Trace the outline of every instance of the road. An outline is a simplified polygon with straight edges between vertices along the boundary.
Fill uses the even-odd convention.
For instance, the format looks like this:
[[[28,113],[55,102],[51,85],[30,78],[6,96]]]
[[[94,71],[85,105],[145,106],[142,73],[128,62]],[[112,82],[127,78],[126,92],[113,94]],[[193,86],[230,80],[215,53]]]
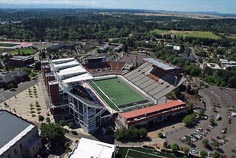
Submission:
[[[20,84],[19,84],[17,89],[14,91],[7,90],[1,89],[0,90],[0,103],[1,103],[7,100],[12,97],[13,97],[19,93],[38,83],[38,81],[37,80],[34,80],[30,81],[24,82]]]

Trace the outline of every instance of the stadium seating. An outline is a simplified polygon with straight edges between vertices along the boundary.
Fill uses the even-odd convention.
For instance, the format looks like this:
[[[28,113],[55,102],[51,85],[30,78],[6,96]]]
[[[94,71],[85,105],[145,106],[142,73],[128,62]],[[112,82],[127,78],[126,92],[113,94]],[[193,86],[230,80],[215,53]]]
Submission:
[[[154,98],[158,100],[170,92],[174,90],[174,89],[185,81],[185,80],[181,75],[175,76],[173,73],[166,70],[162,70],[162,69],[155,66],[148,62],[146,62],[136,69],[124,75],[125,78],[135,85],[141,89],[146,93]]]

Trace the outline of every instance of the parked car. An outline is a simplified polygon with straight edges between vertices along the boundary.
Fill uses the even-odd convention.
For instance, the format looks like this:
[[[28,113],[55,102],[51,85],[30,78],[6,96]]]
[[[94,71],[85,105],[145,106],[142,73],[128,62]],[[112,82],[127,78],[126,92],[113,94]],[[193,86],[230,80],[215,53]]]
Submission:
[[[221,130],[221,133],[226,134],[227,130],[227,128],[225,128]]]

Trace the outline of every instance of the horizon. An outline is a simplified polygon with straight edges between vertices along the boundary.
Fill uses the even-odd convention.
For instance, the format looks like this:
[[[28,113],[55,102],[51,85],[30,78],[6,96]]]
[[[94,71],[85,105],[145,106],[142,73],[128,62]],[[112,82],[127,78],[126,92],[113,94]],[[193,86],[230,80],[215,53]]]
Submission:
[[[209,13],[232,14],[236,14],[236,1],[228,0],[223,1],[221,0],[214,1],[208,0],[179,0],[174,2],[169,0],[148,0],[149,3],[143,1],[139,1],[129,0],[119,0],[119,2],[114,0],[57,0],[53,1],[41,0],[42,1],[34,0],[0,0],[0,9],[51,9],[49,8],[56,9],[77,9],[81,8],[94,9],[111,9],[142,10],[159,11],[182,12],[197,12]]]

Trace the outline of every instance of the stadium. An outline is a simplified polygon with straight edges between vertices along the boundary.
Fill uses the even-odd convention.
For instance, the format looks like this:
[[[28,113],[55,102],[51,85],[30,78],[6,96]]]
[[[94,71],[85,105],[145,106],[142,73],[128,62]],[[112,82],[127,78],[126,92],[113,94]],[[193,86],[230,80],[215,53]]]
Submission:
[[[98,57],[94,58],[89,58],[84,60],[83,65],[73,58],[59,59],[49,61],[47,60],[42,61],[42,73],[48,93],[53,105],[50,112],[55,113],[62,110],[67,112],[74,120],[78,124],[86,131],[91,133],[98,129],[101,125],[109,120],[114,120],[118,128],[122,126],[127,127],[137,125],[137,119],[138,121],[138,125],[145,124],[151,121],[158,122],[170,116],[169,111],[167,115],[160,115],[159,111],[167,110],[172,111],[170,115],[185,112],[187,106],[182,102],[177,100],[177,104],[168,100],[165,96],[172,91],[185,82],[185,78],[181,74],[181,70],[180,68],[160,60],[151,58],[144,58],[144,64],[132,71],[127,73],[123,73],[123,69],[126,63],[118,62],[111,62],[102,57]],[[131,112],[133,117],[129,118]],[[166,106],[165,103],[171,104]],[[131,121],[130,119],[134,119],[135,121]],[[161,108],[154,108],[156,107],[163,107]]]

